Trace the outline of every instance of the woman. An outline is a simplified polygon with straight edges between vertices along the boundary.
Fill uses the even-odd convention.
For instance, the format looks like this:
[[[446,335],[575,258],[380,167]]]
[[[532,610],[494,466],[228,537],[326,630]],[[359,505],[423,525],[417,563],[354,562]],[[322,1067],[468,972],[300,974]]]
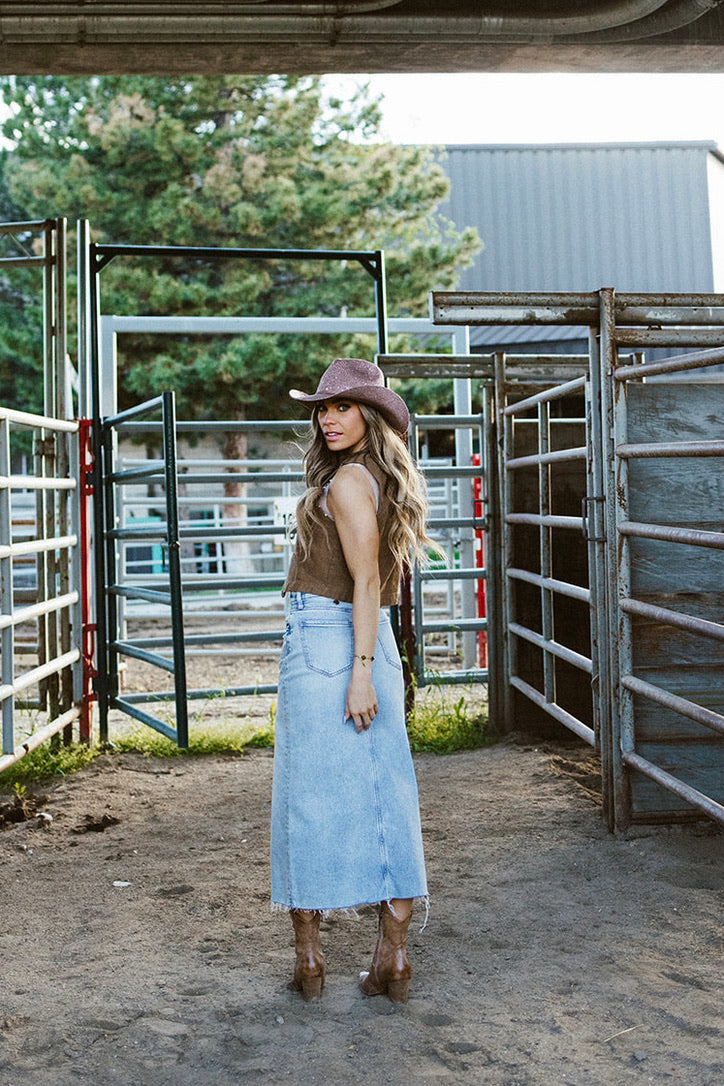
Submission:
[[[295,933],[296,964],[292,984],[307,1000],[322,994],[325,967],[318,929],[323,913],[373,902],[380,908],[377,944],[369,971],[361,974],[360,985],[366,995],[386,994],[395,1002],[406,1002],[411,972],[404,945],[415,898],[428,902],[416,785],[404,720],[404,695],[401,664],[386,607],[396,602],[401,569],[412,557],[424,557],[426,506],[422,481],[403,440],[410,416],[403,399],[384,385],[380,368],[361,359],[335,359],[325,372],[314,395],[292,390],[290,396],[313,407],[311,441],[304,460],[308,489],[297,507],[297,543],[283,592],[289,595],[289,611],[280,665],[275,745],[271,853],[273,907],[290,911]]]

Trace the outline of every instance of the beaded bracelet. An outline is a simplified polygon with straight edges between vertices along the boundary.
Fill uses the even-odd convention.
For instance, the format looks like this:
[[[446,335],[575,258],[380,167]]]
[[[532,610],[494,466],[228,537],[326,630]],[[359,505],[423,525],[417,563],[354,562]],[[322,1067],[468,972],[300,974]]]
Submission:
[[[361,660],[363,666],[366,666],[366,661],[374,662],[374,655],[369,657],[363,654],[354,654],[354,658]]]

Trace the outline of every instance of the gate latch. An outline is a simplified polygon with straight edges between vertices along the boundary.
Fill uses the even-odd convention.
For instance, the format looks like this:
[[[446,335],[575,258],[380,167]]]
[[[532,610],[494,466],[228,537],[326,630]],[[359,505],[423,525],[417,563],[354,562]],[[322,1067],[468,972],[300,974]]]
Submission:
[[[605,499],[601,496],[588,496],[581,499],[582,533],[586,541],[597,542],[606,542],[606,534],[597,536],[590,533],[589,528],[589,503],[603,503]]]

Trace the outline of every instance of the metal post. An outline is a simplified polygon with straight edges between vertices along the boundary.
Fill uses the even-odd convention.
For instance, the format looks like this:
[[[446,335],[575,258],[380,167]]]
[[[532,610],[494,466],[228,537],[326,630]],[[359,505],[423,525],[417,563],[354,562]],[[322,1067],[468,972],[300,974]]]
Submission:
[[[541,634],[546,641],[552,640],[554,632],[553,621],[553,593],[546,585],[541,585],[540,592],[541,618]],[[542,518],[551,514],[550,464],[539,462],[538,467],[539,513]],[[550,451],[550,405],[547,401],[538,404],[537,428],[538,432],[538,453],[541,457]],[[542,522],[539,527],[539,559],[541,576],[545,578],[552,577],[551,535],[552,529]],[[554,657],[544,648],[542,652],[543,676],[543,688],[547,703],[556,703],[556,682]]]
[[[454,416],[473,415],[471,378],[455,378],[453,382]],[[456,427],[455,432],[455,459],[458,466],[468,466],[472,464],[473,448],[472,429]],[[461,615],[463,619],[475,619],[477,614],[476,581],[464,579],[460,582],[461,604]],[[458,516],[472,518],[474,514],[473,480],[459,479],[457,483],[458,501]],[[472,631],[462,633],[463,657],[463,667],[470,670],[477,665],[477,634]],[[463,533],[458,545],[460,567],[471,568],[475,560],[473,535]],[[453,349],[456,355],[469,352],[469,329],[465,327],[455,330]],[[486,471],[481,448],[482,472]]]
[[[67,344],[67,324],[66,219],[58,218],[55,225],[55,322],[53,331],[56,365],[56,399],[57,417],[65,420],[73,417]],[[63,479],[70,476],[70,443],[77,440],[69,434],[61,432],[56,436],[56,465],[58,476]],[[57,495],[57,529],[60,537],[69,533],[71,494],[62,487]],[[69,710],[73,703],[73,678],[72,667],[67,667],[60,675],[59,705],[53,715]],[[58,555],[57,568],[58,582],[61,594],[67,594],[71,587],[71,553],[65,548]],[[69,610],[64,607],[58,616],[60,654],[70,653],[72,636]],[[72,742],[72,724],[65,728],[64,738],[66,743]],[[53,593],[57,590],[54,582]]]
[[[105,597],[106,633],[107,639],[105,645],[98,644],[98,649],[107,663],[107,694],[109,707],[120,693],[119,658],[115,643],[118,639],[117,599],[112,589],[118,584],[118,551],[114,533],[117,523],[113,474],[114,468],[114,431],[111,425],[105,424],[103,428],[103,438],[101,450],[102,464],[104,525],[101,537],[101,545],[105,551],[105,574],[106,580],[99,595]]]
[[[481,430],[481,459],[485,466],[484,485],[487,502],[485,509],[486,525],[484,532],[485,595],[487,624],[488,709],[491,726],[497,731],[500,722],[505,719],[505,676],[504,633],[502,609],[503,605],[503,571],[501,557],[501,500],[498,453],[498,445],[500,434],[500,415],[497,409],[496,387],[483,389],[483,407],[486,424]]]
[[[102,745],[108,742],[108,672],[107,651],[108,631],[106,609],[106,555],[104,543],[104,526],[105,522],[104,503],[105,491],[103,477],[103,434],[100,404],[99,325],[100,315],[98,289],[98,270],[94,256],[95,246],[91,243],[88,248],[89,275],[89,340],[90,384],[92,419],[92,452],[93,535],[96,651],[95,682],[99,712],[99,738]]]
[[[47,417],[56,417],[56,378],[54,340],[53,332],[55,322],[54,225],[52,220],[47,220],[44,226],[43,235],[43,301],[44,407],[43,414]]]
[[[631,675],[633,671],[632,642],[632,619],[631,614],[619,607],[619,600],[631,597],[631,537],[624,534],[615,540],[618,559],[618,596],[612,599],[617,613],[612,613],[611,622],[617,624],[617,645],[619,665],[618,669],[619,679],[624,675]],[[614,414],[613,451],[613,469],[616,481],[615,492],[615,515],[617,524],[629,521],[629,462],[627,458],[617,456],[616,449],[627,441],[628,423],[627,413],[628,403],[628,381],[612,381]],[[620,739],[620,750],[624,753],[635,749],[634,726],[634,695],[623,683],[619,683]]]
[[[96,626],[91,620],[92,604],[92,569],[91,518],[90,506],[93,490],[91,479],[92,466],[91,457],[91,420],[82,418],[79,422],[78,481],[78,545],[76,549],[78,556],[79,615],[80,621],[78,627],[81,632],[81,670],[80,691],[76,691],[76,698],[81,702],[81,715],[79,719],[79,737],[82,742],[90,743],[92,735],[92,719],[93,683],[97,675],[94,659],[94,637]]]
[[[93,415],[90,385],[91,373],[91,282],[92,278],[89,249],[90,241],[88,220],[82,219],[77,221],[77,359],[79,386],[78,393],[78,417],[89,418]]]
[[[618,622],[619,608],[616,461],[614,444],[615,422],[615,398],[619,393],[614,375],[617,358],[615,331],[615,292],[611,287],[600,290],[600,355],[602,402],[602,454],[605,467],[606,500],[605,505],[607,546],[606,551],[606,575],[608,608],[607,655],[609,663],[610,687],[608,692],[610,711],[608,734],[602,737],[601,755],[606,775],[610,776],[612,787],[610,817],[613,828],[626,830],[631,818],[631,802],[628,778],[621,756],[621,689],[618,653]]]
[[[13,585],[12,552],[0,558],[0,614],[9,616],[11,621],[2,628],[0,644],[1,648],[1,663],[0,680],[2,685],[12,687],[14,680],[13,670],[14,666]],[[10,433],[9,420],[4,418],[0,420],[0,475],[9,481],[0,490],[0,542],[12,544],[12,523],[11,492],[9,483],[10,469]],[[2,699],[2,754],[13,754],[15,745],[14,738],[14,696],[12,693]]]
[[[173,392],[165,391],[162,396],[163,403],[162,412],[164,463],[167,521],[167,538],[171,607],[171,615],[173,646],[177,745],[186,748],[189,740],[188,729],[187,687],[185,659],[182,584],[181,580],[178,505],[178,488],[176,454],[176,432],[175,401]]]
[[[600,752],[603,690],[608,686],[601,670],[605,668],[605,654],[601,652],[601,634],[600,623],[605,610],[605,578],[600,575],[598,568],[598,558],[602,535],[600,506],[602,501],[599,479],[601,458],[600,451],[600,371],[597,339],[594,330],[589,329],[589,373],[585,389],[585,422],[587,457],[586,462],[586,495],[582,505],[584,535],[586,539],[589,593],[589,615],[592,669],[591,678],[593,724],[596,749]]]
[[[378,353],[383,354],[387,353],[387,308],[385,263],[384,250],[376,250],[374,255],[375,267],[375,294],[377,329]]]
[[[500,548],[502,570],[500,580],[501,592],[500,603],[502,635],[500,658],[502,681],[504,727],[507,732],[514,728],[514,698],[511,680],[516,669],[514,640],[509,630],[513,617],[511,598],[512,587],[505,571],[512,565],[512,534],[510,525],[505,522],[512,503],[512,473],[506,470],[506,462],[513,454],[513,419],[503,413],[506,403],[505,355],[499,352],[495,357],[495,379],[497,419],[500,430],[498,449],[498,480],[500,496]]]

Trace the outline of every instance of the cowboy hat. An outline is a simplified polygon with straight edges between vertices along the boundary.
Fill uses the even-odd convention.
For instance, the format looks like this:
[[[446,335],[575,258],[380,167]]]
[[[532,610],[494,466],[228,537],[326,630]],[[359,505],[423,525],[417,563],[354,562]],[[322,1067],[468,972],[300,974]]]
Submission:
[[[322,375],[315,394],[306,394],[297,389],[291,389],[288,395],[295,400],[312,404],[323,401],[345,399],[370,405],[378,409],[395,430],[402,434],[407,431],[410,419],[408,408],[400,396],[384,385],[384,377],[379,367],[365,360],[352,358],[339,358],[334,360]]]

